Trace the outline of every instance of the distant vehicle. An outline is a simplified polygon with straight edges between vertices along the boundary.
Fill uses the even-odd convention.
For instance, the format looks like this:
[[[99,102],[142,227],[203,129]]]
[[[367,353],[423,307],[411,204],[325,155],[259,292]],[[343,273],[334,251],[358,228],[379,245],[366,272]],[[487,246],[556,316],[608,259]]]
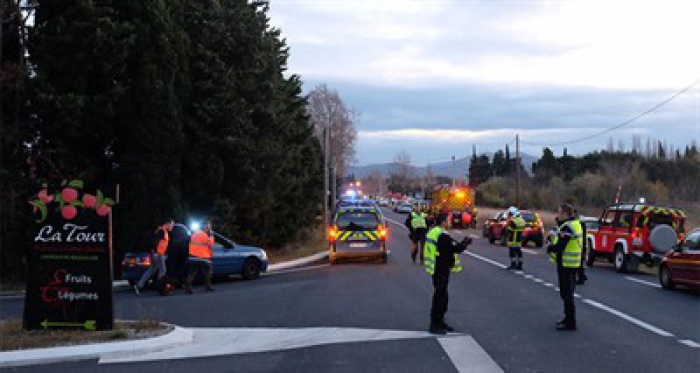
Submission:
[[[677,246],[666,254],[661,263],[659,273],[659,279],[660,283],[664,289],[671,290],[680,285],[695,289],[700,290],[700,228],[697,228],[690,232],[681,240]]]
[[[232,275],[240,275],[245,279],[251,280],[259,277],[260,273],[267,271],[268,259],[266,252],[261,248],[238,244],[214,231],[215,243],[212,249],[213,253],[212,263],[213,267],[213,276],[218,277],[226,277]],[[188,257],[190,231],[182,224],[175,224],[170,234],[170,242],[168,246],[166,263],[169,274],[180,273],[184,275],[182,268],[177,268],[177,263],[182,261]],[[128,281],[131,286],[135,285],[151,264],[148,252],[138,252],[126,253],[122,263],[122,278]]]
[[[365,207],[349,207],[340,209],[335,216],[331,225],[328,230],[329,257],[331,264],[336,264],[341,258],[371,257],[379,259],[382,263],[386,263],[388,259],[386,247],[386,240],[388,231],[381,213],[374,209]]]
[[[407,203],[403,202],[404,203],[400,203],[395,206],[394,211],[395,212],[403,214],[409,214],[413,211],[413,207],[411,203]]]
[[[380,198],[378,201],[378,205],[382,207],[388,207],[390,203],[388,199],[384,198]]]
[[[541,217],[537,213],[527,210],[520,210],[521,217],[526,221],[526,226],[523,232],[523,246],[527,246],[531,242],[538,248],[543,247],[545,238],[544,227]],[[496,214],[493,218],[487,220],[484,224],[482,230],[482,235],[488,238],[490,243],[495,243],[499,240],[501,245],[505,245],[507,240],[506,233],[506,228],[509,222],[507,210]]]
[[[599,229],[588,234],[589,252],[587,263],[591,267],[597,258],[604,258],[613,263],[616,270],[621,273],[636,271],[640,263],[652,266],[660,262],[667,251],[655,248],[651,245],[650,238],[655,235],[670,232],[680,238],[684,231],[685,213],[678,209],[639,203],[640,204],[616,204],[605,209],[599,220],[600,225]]]
[[[473,189],[468,186],[452,187],[443,185],[435,188],[430,197],[430,211],[432,215],[436,215],[440,213],[448,214],[451,221],[451,225],[456,228],[471,227],[476,228],[477,223],[474,212],[474,202],[475,194]]]

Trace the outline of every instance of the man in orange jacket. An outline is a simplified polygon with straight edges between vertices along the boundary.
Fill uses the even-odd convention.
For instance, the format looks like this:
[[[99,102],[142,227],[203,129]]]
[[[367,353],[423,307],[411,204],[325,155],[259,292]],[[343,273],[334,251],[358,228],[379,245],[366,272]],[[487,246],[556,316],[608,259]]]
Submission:
[[[188,272],[185,285],[185,290],[187,294],[193,294],[192,285],[195,276],[201,272],[204,276],[204,282],[206,291],[214,291],[211,285],[212,273],[212,247],[214,244],[214,237],[210,222],[207,222],[205,228],[196,231],[190,236],[189,253],[189,257],[187,262]]]
[[[166,255],[169,242],[169,232],[172,231],[174,223],[173,219],[169,219],[157,229],[155,233],[155,238],[158,242],[156,247],[150,247],[150,254],[151,264],[147,271],[142,276],[139,282],[134,287],[135,292],[138,294],[144,289],[148,281],[156,271],[158,272],[157,284],[162,293],[162,287],[165,286],[166,266]]]

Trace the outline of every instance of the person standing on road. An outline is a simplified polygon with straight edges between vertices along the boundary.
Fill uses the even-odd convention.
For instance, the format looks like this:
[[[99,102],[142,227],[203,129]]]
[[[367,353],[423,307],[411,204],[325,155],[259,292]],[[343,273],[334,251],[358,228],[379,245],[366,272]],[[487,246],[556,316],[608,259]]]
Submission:
[[[525,221],[521,216],[519,211],[514,207],[510,207],[508,213],[509,217],[509,221],[506,229],[507,245],[509,249],[509,256],[512,264],[507,269],[514,270],[512,269],[522,270],[523,266],[522,256],[523,258],[522,250],[523,232],[527,223]]]
[[[586,226],[581,219],[581,217],[577,210],[575,210],[575,217],[579,222],[581,226],[582,230],[583,243],[582,248],[581,263],[579,269],[577,273],[577,279],[576,283],[579,285],[584,285],[588,278],[585,273],[585,264],[588,253],[589,248],[588,247],[587,230]]]
[[[152,241],[157,242],[156,247],[151,247],[149,252],[151,265],[142,276],[139,282],[134,286],[134,290],[138,295],[144,289],[148,281],[157,270],[157,286],[163,294],[163,287],[165,287],[166,271],[166,255],[169,242],[169,232],[172,231],[174,223],[173,219],[168,219],[165,223],[159,226],[155,233],[154,240]]]
[[[187,263],[188,270],[185,285],[185,292],[188,294],[193,294],[192,285],[195,277],[198,273],[202,273],[204,277],[204,282],[206,291],[214,291],[211,285],[212,273],[212,256],[213,258],[212,247],[214,244],[214,237],[210,222],[207,222],[205,228],[195,231],[190,238],[189,251],[189,257]]]
[[[564,304],[564,319],[556,323],[556,329],[560,331],[575,331],[577,328],[575,311],[574,296],[576,281],[576,275],[581,264],[581,257],[583,242],[581,222],[575,218],[573,207],[569,204],[562,204],[559,208],[558,216],[560,220],[560,225],[552,241],[547,250],[550,256],[550,261],[556,264],[560,291],[560,296]]]
[[[427,232],[427,223],[424,215],[418,211],[418,207],[407,216],[406,225],[409,229],[409,235],[412,242],[412,246],[411,257],[414,264],[419,253],[420,253],[420,260],[423,264],[423,254],[422,250],[424,246]]]
[[[439,214],[436,218],[436,225],[428,232],[424,249],[424,266],[427,272],[432,276],[434,288],[430,318],[429,333],[442,335],[455,330],[447,324],[444,317],[448,309],[448,302],[449,298],[448,291],[450,272],[459,273],[462,269],[459,254],[463,252],[472,241],[471,237],[466,237],[460,242],[455,241],[447,232],[450,224],[447,214]]]

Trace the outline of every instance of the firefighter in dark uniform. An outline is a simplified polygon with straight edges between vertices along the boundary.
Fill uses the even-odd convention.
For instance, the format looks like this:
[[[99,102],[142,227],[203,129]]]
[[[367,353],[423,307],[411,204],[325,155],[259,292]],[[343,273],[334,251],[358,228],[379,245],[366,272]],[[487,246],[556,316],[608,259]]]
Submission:
[[[428,232],[424,249],[424,266],[427,272],[432,276],[434,288],[430,318],[429,333],[442,335],[455,330],[445,322],[444,317],[448,309],[448,288],[450,272],[459,273],[462,269],[459,253],[463,252],[472,241],[470,237],[466,237],[460,242],[455,241],[447,232],[450,223],[447,214],[439,214],[436,218],[436,225]]]
[[[423,264],[423,254],[422,250],[425,242],[427,231],[427,223],[425,215],[416,207],[409,215],[406,220],[405,224],[409,231],[409,236],[412,242],[412,246],[411,257],[414,264],[420,252],[420,260]]]
[[[576,276],[581,264],[581,257],[583,246],[583,230],[581,226],[581,222],[575,217],[573,207],[568,204],[562,204],[559,208],[558,220],[560,224],[552,239],[552,243],[548,247],[548,252],[550,256],[550,261],[556,264],[560,291],[560,296],[563,300],[565,318],[556,324],[556,329],[562,331],[575,331],[577,328],[574,299],[574,295],[576,283]]]
[[[509,251],[509,256],[512,264],[506,269],[523,270],[523,256],[522,252],[523,232],[527,224],[521,216],[520,212],[514,207],[510,207],[508,212],[509,220],[506,230],[506,240]]]

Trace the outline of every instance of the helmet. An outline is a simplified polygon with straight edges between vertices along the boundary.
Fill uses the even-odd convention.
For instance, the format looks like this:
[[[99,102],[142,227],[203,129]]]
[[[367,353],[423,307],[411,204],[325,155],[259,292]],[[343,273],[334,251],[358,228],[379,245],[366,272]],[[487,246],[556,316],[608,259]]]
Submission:
[[[519,214],[519,212],[517,208],[513,206],[510,206],[508,210],[508,214],[512,216],[518,216]]]

